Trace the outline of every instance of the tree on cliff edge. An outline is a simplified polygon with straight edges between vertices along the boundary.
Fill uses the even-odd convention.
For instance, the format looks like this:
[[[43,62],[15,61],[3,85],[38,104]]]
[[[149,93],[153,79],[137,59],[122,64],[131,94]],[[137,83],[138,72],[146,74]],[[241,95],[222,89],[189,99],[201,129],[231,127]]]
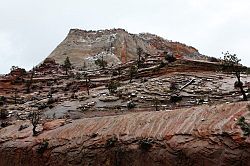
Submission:
[[[33,83],[33,78],[35,74],[35,71],[34,66],[31,71],[31,75],[29,80],[27,80],[25,85],[26,87],[26,92],[29,93],[30,93],[31,88]]]
[[[72,66],[70,61],[69,58],[70,57],[66,57],[66,58],[64,62],[63,68],[65,69],[66,75],[68,75],[68,71],[71,67]]]
[[[242,60],[238,59],[236,54],[231,54],[227,51],[226,53],[223,53],[224,57],[224,61],[223,62],[224,68],[228,71],[232,72],[236,75],[237,79],[237,87],[239,87],[241,92],[243,96],[243,100],[246,101],[247,101],[247,96],[243,88],[243,83],[241,81],[241,77],[240,75],[243,70],[243,68],[240,64],[239,62]]]

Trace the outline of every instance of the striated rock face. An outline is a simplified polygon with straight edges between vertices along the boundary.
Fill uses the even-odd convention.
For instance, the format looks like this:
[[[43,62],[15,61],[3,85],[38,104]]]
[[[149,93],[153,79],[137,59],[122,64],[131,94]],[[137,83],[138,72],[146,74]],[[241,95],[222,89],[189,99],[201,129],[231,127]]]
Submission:
[[[127,62],[138,58],[137,51],[138,46],[142,49],[145,54],[154,56],[156,55],[160,55],[165,51],[174,55],[182,57],[192,57],[196,59],[203,57],[195,48],[187,46],[183,44],[169,41],[155,35],[145,33],[137,35],[135,34],[131,34],[122,29],[101,30],[97,31],[88,31],[76,29],[71,29],[69,33],[62,43],[60,43],[57,47],[48,57],[54,59],[58,63],[62,65],[67,56],[68,56],[75,67],[86,68],[96,68],[94,61],[95,60],[102,57],[107,61],[109,66]]]
[[[38,137],[32,137],[32,126],[20,131],[17,130],[21,124],[28,124],[29,122],[21,121],[17,122],[13,125],[0,130],[0,165],[101,165],[141,165],[145,166],[160,165],[206,165],[210,166],[215,165],[250,165],[250,137],[242,137],[242,132],[236,124],[238,118],[243,115],[249,120],[249,102],[244,102],[240,103],[227,104],[216,106],[203,106],[195,108],[177,110],[173,111],[151,112],[135,113],[117,116],[89,118],[72,121],[71,123],[62,121],[49,122],[49,124],[43,124],[47,127]]]

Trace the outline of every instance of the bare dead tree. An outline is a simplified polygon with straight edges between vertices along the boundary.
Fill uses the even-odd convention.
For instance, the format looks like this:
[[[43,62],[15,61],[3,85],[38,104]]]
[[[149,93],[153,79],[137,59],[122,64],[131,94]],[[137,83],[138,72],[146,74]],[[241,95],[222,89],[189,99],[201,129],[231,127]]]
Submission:
[[[30,116],[31,116],[30,119],[31,122],[33,126],[32,132],[33,130],[33,136],[37,136],[39,133],[40,132],[36,131],[37,125],[39,124],[40,116],[40,112],[38,111],[33,111]]]

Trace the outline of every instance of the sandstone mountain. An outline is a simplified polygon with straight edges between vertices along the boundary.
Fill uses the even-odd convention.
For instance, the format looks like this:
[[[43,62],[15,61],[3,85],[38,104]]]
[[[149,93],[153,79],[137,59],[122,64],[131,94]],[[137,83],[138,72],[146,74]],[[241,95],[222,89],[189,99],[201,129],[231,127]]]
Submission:
[[[158,56],[163,54],[163,52],[167,52],[178,57],[183,58],[188,58],[201,59],[205,57],[199,53],[197,49],[177,42],[173,42],[152,34],[147,33],[135,34],[131,34],[126,31],[122,29],[101,30],[95,31],[88,31],[76,29],[71,29],[67,36],[56,48],[48,57],[54,59],[57,63],[62,64],[67,56],[69,57],[72,63],[75,67],[82,68],[95,68],[94,60],[103,57],[107,61],[109,66],[127,62],[138,58],[137,53],[137,49],[138,47],[142,48],[144,54],[154,56]]]
[[[194,48],[177,42],[173,42],[148,33],[138,34],[131,34],[121,29],[94,31],[88,31],[72,29],[62,43],[39,65],[27,72],[23,69],[16,67],[11,68],[11,73],[0,77],[0,166],[15,165],[19,166],[34,165],[40,166],[45,165],[133,165],[137,166],[166,165],[250,165],[250,112],[250,102],[240,102],[243,98],[243,92],[249,92],[250,86],[250,76],[241,72],[241,85],[230,70],[220,60],[202,55]],[[96,66],[95,61],[101,57],[108,63],[109,67]],[[74,68],[62,66],[68,56]],[[242,66],[237,66],[237,70],[247,70]]]

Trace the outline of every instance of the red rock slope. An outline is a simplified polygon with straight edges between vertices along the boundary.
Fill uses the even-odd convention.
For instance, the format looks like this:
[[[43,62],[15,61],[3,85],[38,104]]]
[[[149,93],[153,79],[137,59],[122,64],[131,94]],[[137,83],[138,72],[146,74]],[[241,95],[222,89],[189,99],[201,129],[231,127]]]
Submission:
[[[100,117],[77,120],[70,123],[60,126],[63,122],[58,120],[44,125],[45,130],[37,137],[32,137],[31,127],[18,132],[19,125],[27,122],[17,122],[16,124],[0,130],[0,165],[86,165],[179,165],[250,165],[250,137],[242,137],[242,132],[236,124],[238,118],[243,115],[249,118],[248,111],[250,103],[243,102],[241,103],[227,104],[216,106],[205,106],[194,108],[171,111],[135,113],[120,116]],[[46,141],[48,146],[43,149],[42,146]]]

